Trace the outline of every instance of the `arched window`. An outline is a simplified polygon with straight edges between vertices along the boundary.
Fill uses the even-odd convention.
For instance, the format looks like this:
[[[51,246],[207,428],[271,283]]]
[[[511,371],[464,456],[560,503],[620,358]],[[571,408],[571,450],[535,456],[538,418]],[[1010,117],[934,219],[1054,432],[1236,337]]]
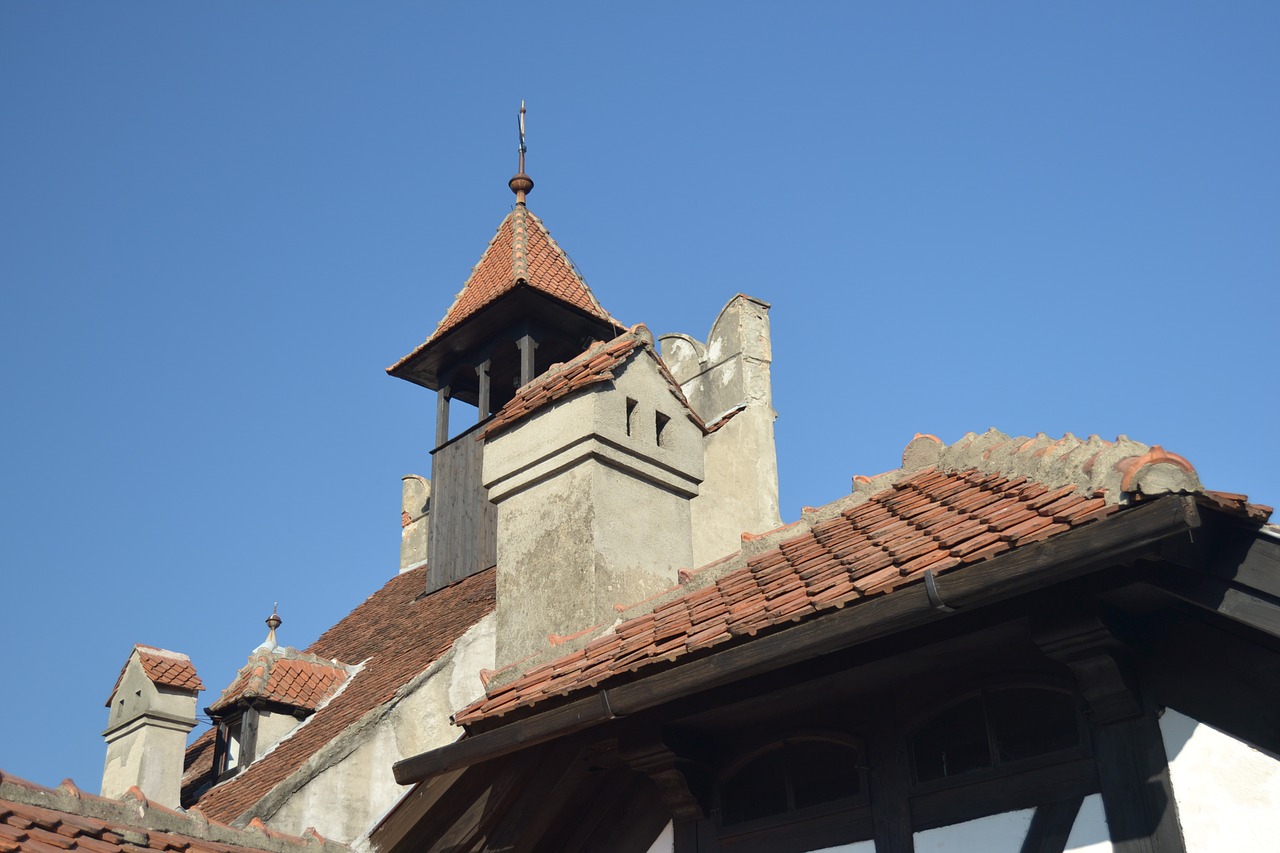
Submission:
[[[811,735],[794,737],[775,742],[750,755],[727,772],[721,786],[721,824],[727,826],[835,803],[854,804],[865,799],[866,788],[861,743],[848,737]]]
[[[1066,691],[1038,686],[1011,686],[983,690],[951,705],[916,729],[910,740],[913,774],[915,783],[925,783],[987,769],[1000,768],[1037,757],[1080,749],[1082,742],[1082,728],[1074,697]]]

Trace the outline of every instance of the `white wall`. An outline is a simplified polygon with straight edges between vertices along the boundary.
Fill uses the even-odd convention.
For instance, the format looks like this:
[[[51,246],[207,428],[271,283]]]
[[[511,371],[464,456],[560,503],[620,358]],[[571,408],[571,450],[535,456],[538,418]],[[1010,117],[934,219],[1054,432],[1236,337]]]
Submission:
[[[914,840],[916,853],[1007,853],[1019,853],[1030,825],[1034,810],[1028,809],[990,816],[966,822],[915,833]]]
[[[916,853],[1019,853],[1031,824],[1035,809],[1027,809],[987,817],[917,833],[914,837]],[[1074,823],[1065,848],[1066,853],[1110,853],[1113,849],[1109,839],[1101,797],[1096,794],[1085,798]]]
[[[1219,851],[1253,851],[1280,850],[1280,762],[1238,740],[1203,723],[1169,709],[1159,719],[1182,829],[1188,853],[1215,853]]]
[[[648,853],[674,853],[674,837],[673,824],[669,821],[658,837],[649,848]]]

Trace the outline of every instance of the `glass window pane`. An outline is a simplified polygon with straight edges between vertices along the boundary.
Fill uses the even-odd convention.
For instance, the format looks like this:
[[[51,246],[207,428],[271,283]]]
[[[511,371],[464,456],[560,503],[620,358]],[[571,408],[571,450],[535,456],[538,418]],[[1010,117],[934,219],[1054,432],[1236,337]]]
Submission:
[[[1079,734],[1073,700],[1069,695],[1051,690],[1027,688],[994,691],[987,696],[987,708],[996,742],[998,759],[1001,763],[1010,762],[1071,748],[1078,744]]]
[[[723,787],[723,823],[727,825],[744,821],[784,813],[787,809],[787,804],[784,751],[779,745],[750,762],[727,780]]]
[[[913,759],[917,782],[922,782],[944,778],[991,766],[990,755],[982,697],[973,697],[945,711],[916,733],[912,739]]]
[[[787,743],[788,768],[792,783],[793,804],[796,809],[854,796],[859,792],[858,750],[832,741],[798,740]]]

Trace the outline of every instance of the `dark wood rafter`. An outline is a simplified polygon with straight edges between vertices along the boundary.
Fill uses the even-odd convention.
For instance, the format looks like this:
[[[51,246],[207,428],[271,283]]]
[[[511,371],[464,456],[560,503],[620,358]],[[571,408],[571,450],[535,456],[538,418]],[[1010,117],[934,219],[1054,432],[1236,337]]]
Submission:
[[[681,759],[667,744],[656,729],[650,728],[634,733],[630,733],[620,741],[619,749],[622,758],[630,767],[651,779],[657,787],[663,802],[675,820],[699,820],[706,816],[708,809],[695,795],[686,776],[688,762]]]
[[[1124,664],[1117,656],[1120,644],[1100,618],[1087,610],[1082,614],[1077,610],[1065,619],[1058,619],[1038,625],[1035,634],[1035,641],[1049,657],[1068,666],[1076,676],[1078,686],[1088,705],[1091,716],[1102,724],[1137,717],[1142,711]]]

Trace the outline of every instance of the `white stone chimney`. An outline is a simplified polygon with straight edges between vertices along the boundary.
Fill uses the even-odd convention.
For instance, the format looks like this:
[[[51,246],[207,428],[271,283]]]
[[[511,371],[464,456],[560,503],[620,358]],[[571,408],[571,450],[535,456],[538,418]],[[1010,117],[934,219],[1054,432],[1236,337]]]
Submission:
[[[689,416],[651,351],[640,346],[621,364],[611,368],[612,380],[594,384],[545,406],[487,439],[483,459],[483,478],[490,500],[497,505],[497,663],[499,667],[549,648],[548,635],[569,635],[594,625],[611,623],[616,617],[615,604],[631,605],[677,584],[679,570],[693,565],[690,503],[697,494],[703,467],[702,430]]]
[[[197,694],[203,687],[189,658],[181,653],[140,645],[136,645],[123,668],[107,705],[109,709],[108,725],[104,733],[107,749],[101,792],[104,797],[119,798],[135,785],[148,799],[171,808],[179,808],[184,755],[187,737],[196,724]]]
[[[422,565],[428,559],[429,531],[429,517],[431,490],[431,483],[423,476],[410,474],[402,477],[402,538],[400,554],[400,571],[404,572]]]

